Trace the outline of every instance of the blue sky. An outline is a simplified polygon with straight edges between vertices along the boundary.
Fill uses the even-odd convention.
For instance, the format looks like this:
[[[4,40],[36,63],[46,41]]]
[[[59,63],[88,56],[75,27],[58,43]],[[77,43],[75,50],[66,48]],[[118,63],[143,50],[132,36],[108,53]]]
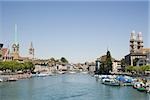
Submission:
[[[20,44],[20,52],[22,56],[28,56],[28,50],[30,42],[32,41],[35,48],[35,54],[37,58],[48,58],[52,57],[59,58],[63,56],[67,58],[71,62],[77,62],[94,61],[98,57],[106,53],[107,47],[111,52],[111,54],[114,58],[119,59],[123,57],[129,53],[129,41],[130,33],[133,29],[137,32],[142,32],[144,40],[144,46],[147,47],[149,46],[148,39],[149,35],[148,24],[149,13],[148,12],[148,1],[134,1],[130,2],[124,1],[125,2],[111,1],[106,2],[102,1],[86,2],[88,1],[77,2],[59,1],[56,2],[52,1],[36,2],[32,1],[28,2],[20,2],[14,1],[12,2],[8,1],[6,2],[0,2],[0,37],[1,41],[5,44],[5,47],[11,46],[14,41],[15,34],[14,29],[15,24],[19,25],[18,26],[18,40]]]

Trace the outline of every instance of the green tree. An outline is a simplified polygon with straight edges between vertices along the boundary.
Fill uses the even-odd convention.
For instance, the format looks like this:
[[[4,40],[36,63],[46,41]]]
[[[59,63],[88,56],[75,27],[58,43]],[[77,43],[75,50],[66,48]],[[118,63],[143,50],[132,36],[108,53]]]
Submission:
[[[111,70],[112,72],[112,60],[110,52],[111,51],[107,51],[107,52],[106,56],[105,54],[106,58],[104,57],[105,58],[104,61],[101,61],[100,69],[99,70],[99,74],[109,74],[110,72]]]
[[[126,72],[132,72],[133,71],[133,67],[135,66],[127,66],[125,69]]]
[[[125,59],[123,57],[121,60],[121,68],[124,73],[125,71]]]
[[[136,66],[138,61],[139,61],[139,58],[135,58],[133,61],[133,66]]]
[[[67,59],[65,57],[61,57],[60,61],[63,63],[68,63]]]
[[[35,68],[34,64],[31,62],[24,62],[23,66],[24,68],[23,69],[25,72],[30,71],[32,72]]]
[[[138,74],[145,74],[145,71],[150,71],[150,65],[146,65],[142,66],[130,66],[126,67],[126,72],[134,72]]]
[[[0,70],[5,71],[6,73],[7,70],[12,72],[21,71],[33,71],[34,69],[35,68],[33,63],[32,62],[28,62],[20,63],[16,61],[3,61],[5,62],[0,62]]]
[[[110,71],[112,71],[112,62],[111,58],[112,60],[111,56],[110,51],[107,51],[106,59],[105,63],[106,67],[105,65],[106,74],[109,74]]]

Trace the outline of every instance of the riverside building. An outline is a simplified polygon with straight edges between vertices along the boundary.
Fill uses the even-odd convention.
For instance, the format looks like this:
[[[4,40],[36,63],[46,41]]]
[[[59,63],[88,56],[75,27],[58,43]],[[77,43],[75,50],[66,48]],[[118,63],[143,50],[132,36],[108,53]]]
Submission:
[[[7,48],[3,48],[3,44],[0,44],[0,54],[1,56],[0,57],[2,61],[10,61],[15,60],[21,62],[28,61],[34,58],[34,50],[32,42],[31,42],[29,50],[29,57],[24,57],[20,56],[20,46],[18,40],[18,34],[17,29],[18,31],[17,27],[17,24],[15,24],[15,34],[14,43],[12,45],[11,51],[9,47]]]
[[[129,44],[130,42],[129,48],[130,46],[130,52],[129,54],[125,56],[125,62],[127,66],[131,65],[132,66],[140,66],[149,64],[149,60],[150,48],[143,48],[144,46],[142,34],[140,31],[136,36],[135,31],[132,31],[131,34]]]

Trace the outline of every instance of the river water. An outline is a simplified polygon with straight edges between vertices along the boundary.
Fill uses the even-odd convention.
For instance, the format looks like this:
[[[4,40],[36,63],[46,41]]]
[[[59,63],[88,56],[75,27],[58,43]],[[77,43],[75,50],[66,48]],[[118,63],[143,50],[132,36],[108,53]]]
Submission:
[[[93,77],[87,74],[83,74],[79,73],[77,74],[66,74],[53,76],[43,77],[37,77],[29,79],[20,80],[15,82],[8,82],[0,83],[0,100],[150,100],[150,94],[146,93],[143,93],[136,90],[131,87],[119,87],[107,86],[102,84]]]

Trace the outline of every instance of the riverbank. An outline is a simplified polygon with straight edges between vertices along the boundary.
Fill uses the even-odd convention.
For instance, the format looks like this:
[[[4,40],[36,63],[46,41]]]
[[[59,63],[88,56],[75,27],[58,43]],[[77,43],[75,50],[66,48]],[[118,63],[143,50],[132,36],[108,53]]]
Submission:
[[[28,73],[21,73],[23,74],[19,74],[5,75],[0,75],[0,79],[5,82],[8,81],[16,81],[22,79],[31,78],[32,76],[32,74]]]

